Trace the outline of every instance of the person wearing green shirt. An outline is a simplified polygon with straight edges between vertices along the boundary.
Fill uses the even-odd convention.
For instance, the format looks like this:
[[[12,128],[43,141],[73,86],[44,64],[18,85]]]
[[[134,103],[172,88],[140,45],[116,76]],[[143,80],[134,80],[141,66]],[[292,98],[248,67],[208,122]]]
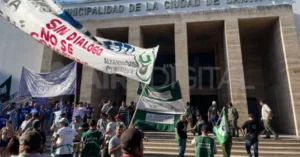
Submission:
[[[227,105],[228,121],[230,131],[229,131],[233,138],[234,137],[239,137],[239,129],[237,125],[237,123],[239,116],[237,109],[233,106],[231,102],[230,101]]]
[[[89,124],[90,128],[89,130],[82,135],[82,138],[81,143],[82,141],[81,148],[82,148],[81,157],[97,157],[101,156],[101,145],[103,149],[104,145],[105,145],[104,140],[102,140],[102,134],[101,132],[97,130],[96,125],[97,127],[97,123],[96,120],[91,120]]]
[[[214,139],[208,136],[208,129],[207,125],[203,125],[201,129],[201,131],[202,135],[198,136],[194,136],[196,137],[192,140],[192,144],[196,145],[195,146],[195,156],[198,157],[214,157],[214,153],[215,155],[217,152],[216,144]]]

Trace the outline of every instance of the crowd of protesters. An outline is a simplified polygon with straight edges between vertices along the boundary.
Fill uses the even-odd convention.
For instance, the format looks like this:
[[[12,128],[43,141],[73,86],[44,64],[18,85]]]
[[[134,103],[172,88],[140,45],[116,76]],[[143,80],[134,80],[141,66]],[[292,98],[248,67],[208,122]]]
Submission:
[[[91,105],[87,103],[69,104],[71,103],[58,103],[46,105],[39,105],[35,103],[28,103],[18,105],[14,103],[7,106],[3,111],[0,121],[1,126],[0,137],[0,151],[1,157],[13,157],[17,156],[24,157],[40,157],[46,150],[46,135],[52,135],[51,155],[55,157],[134,157],[139,157],[143,156],[143,140],[147,140],[141,130],[129,127],[136,106],[132,101],[128,107],[124,101],[119,105],[110,101],[102,101],[98,107],[100,112],[96,113]],[[179,152],[179,156],[183,157],[185,153],[187,140],[187,132],[192,131],[194,138],[191,143],[195,146],[195,157],[213,156],[217,151],[216,144],[213,136],[208,135],[209,128],[207,122],[214,126],[219,125],[221,114],[226,114],[226,119],[229,125],[229,133],[228,138],[222,146],[223,157],[230,157],[232,144],[232,137],[239,137],[240,130],[246,138],[245,143],[245,148],[249,157],[252,156],[251,151],[252,145],[254,149],[254,156],[258,157],[258,137],[263,129],[256,118],[251,114],[248,119],[240,129],[237,124],[239,117],[237,109],[229,102],[220,113],[218,109],[217,104],[214,100],[207,113],[207,121],[203,119],[199,111],[192,107],[190,103],[187,103],[186,111],[175,125],[175,131],[178,138]],[[272,111],[264,101],[259,101],[262,108],[262,120],[266,133],[266,138],[270,138],[271,132],[277,140],[278,136],[271,126]],[[56,111],[61,111],[58,119],[53,113]],[[97,114],[101,117],[97,119],[93,118]],[[189,122],[191,127],[187,129]]]
[[[186,148],[187,138],[187,132],[191,131],[194,135],[194,139],[192,140],[192,144],[195,145],[195,157],[213,157],[217,152],[214,136],[209,136],[208,133],[209,129],[208,124],[209,122],[212,127],[219,125],[221,118],[221,114],[225,114],[225,120],[227,121],[229,129],[227,139],[222,146],[223,157],[230,157],[231,154],[232,140],[234,137],[238,138],[240,131],[245,137],[245,146],[246,152],[249,157],[252,157],[251,148],[253,145],[254,155],[256,157],[258,157],[259,152],[258,147],[259,142],[258,141],[259,135],[260,137],[265,131],[266,135],[265,139],[271,139],[270,134],[274,134],[274,139],[278,139],[278,135],[271,126],[271,122],[273,114],[271,110],[264,100],[260,100],[259,103],[261,107],[261,122],[258,118],[251,114],[248,115],[249,119],[240,127],[238,127],[238,123],[239,115],[237,109],[230,102],[226,104],[220,113],[218,109],[217,104],[214,100],[207,113],[207,121],[205,121],[200,113],[200,111],[189,103],[186,104],[186,109],[185,113],[181,116],[180,120],[176,123],[176,127],[175,132],[178,139],[178,149],[179,157],[184,157],[185,152]],[[188,124],[190,124],[191,129],[186,129],[188,128]]]
[[[52,156],[63,157],[73,156],[90,157],[96,156],[109,157],[119,157],[123,155],[120,145],[120,141],[122,133],[127,128],[135,110],[135,105],[132,101],[128,107],[124,101],[119,105],[110,101],[102,101],[98,107],[100,108],[99,112],[95,113],[93,107],[87,103],[72,104],[68,102],[61,103],[57,102],[53,104],[45,105],[39,105],[33,102],[22,104],[17,104],[13,103],[4,108],[0,121],[1,125],[0,137],[0,156],[6,157],[18,155],[21,151],[12,150],[20,145],[19,140],[26,132],[34,131],[40,135],[41,139],[40,149],[38,151],[39,154],[43,154],[46,150],[46,135],[52,135],[52,143],[51,152]],[[98,114],[101,116],[98,120],[93,119],[93,114]],[[56,111],[61,111],[58,120],[56,120]],[[129,152],[133,151],[131,148]]]

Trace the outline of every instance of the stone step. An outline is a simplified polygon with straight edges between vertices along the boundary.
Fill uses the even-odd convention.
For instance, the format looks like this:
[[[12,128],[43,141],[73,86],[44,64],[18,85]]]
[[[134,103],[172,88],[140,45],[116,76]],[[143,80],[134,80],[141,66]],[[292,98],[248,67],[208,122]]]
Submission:
[[[155,151],[151,151],[145,150],[144,153],[144,157],[159,157],[157,156],[162,157],[178,157],[178,152],[169,152],[161,151],[159,152]],[[231,157],[248,157],[246,153],[244,151],[244,154],[231,154]],[[282,157],[282,155],[265,155],[259,154],[259,157]],[[193,153],[185,153],[185,157],[195,157],[195,154]],[[216,157],[223,157],[223,155],[222,154],[218,152],[218,154],[213,155]],[[299,154],[295,154],[297,155],[289,155],[286,157],[299,157]]]
[[[288,150],[289,151],[295,151],[300,152],[300,148],[297,144],[297,146],[291,146],[287,147],[280,145],[275,146],[271,145],[271,147],[269,144],[263,145],[259,144],[259,149],[262,150],[271,150],[284,151]],[[178,147],[178,144],[176,143],[164,143],[148,142],[144,142],[144,146],[145,148],[150,147],[156,146],[157,147]],[[232,149],[245,149],[245,146],[241,144],[233,144],[232,147]],[[187,147],[194,148],[194,145],[190,144],[192,143],[187,143]],[[219,145],[216,146],[219,148],[221,148],[221,146]]]
[[[275,140],[274,138],[268,139],[264,139],[262,136],[261,138],[260,136],[259,141],[273,141],[288,142],[296,142],[300,143],[300,139],[296,139],[290,138],[279,137],[279,139]],[[174,134],[172,135],[157,135],[145,136],[149,139],[166,139],[175,140],[175,136]],[[244,141],[245,139],[245,137],[241,137],[237,138],[233,138],[233,141]],[[195,137],[193,136],[188,136],[187,140],[191,140]],[[213,137],[213,135],[210,135],[210,137]]]
[[[300,142],[293,142],[276,140],[271,140],[267,141],[259,141],[259,145],[264,145],[281,146],[288,147],[292,146],[296,146],[300,147]],[[159,143],[176,143],[175,140],[176,139],[148,139],[148,142]],[[238,145],[244,145],[245,143],[245,141],[241,140],[235,141],[237,140],[233,140],[233,145],[237,144]],[[188,138],[187,143],[191,143],[191,140],[189,139]],[[217,139],[216,142],[218,145]]]
[[[299,157],[299,152],[291,151],[287,151],[263,150],[260,149],[259,152],[260,155],[265,156],[271,156],[278,155],[291,157],[292,156],[297,156]],[[178,153],[178,147],[145,147],[145,151],[154,152],[163,152]],[[246,150],[245,149],[241,149],[235,150],[237,149],[232,149],[231,152],[232,155],[244,155],[246,154]],[[195,153],[195,149],[193,148],[186,148],[186,153],[189,154],[193,154]],[[217,149],[218,153],[218,154],[222,154],[222,149]]]

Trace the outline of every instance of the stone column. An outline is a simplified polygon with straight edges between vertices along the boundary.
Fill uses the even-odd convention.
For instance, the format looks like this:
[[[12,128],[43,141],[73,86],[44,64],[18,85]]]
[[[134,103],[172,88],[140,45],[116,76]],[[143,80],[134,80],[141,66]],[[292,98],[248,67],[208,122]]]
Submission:
[[[294,120],[290,119],[286,119],[287,123],[294,121],[295,131],[294,133],[298,136],[300,136],[300,116],[296,116],[300,114],[300,83],[299,85],[300,77],[300,54],[295,25],[294,16],[291,9],[291,12],[288,14],[284,16],[280,16],[281,35],[283,44],[283,50],[286,67],[287,74],[288,84],[290,91],[290,93],[292,112]],[[288,106],[285,108],[289,108]],[[286,92],[282,93],[283,94]]]
[[[225,59],[227,67],[228,80],[229,86],[229,100],[231,101],[238,111],[240,116],[238,123],[241,125],[248,119],[248,112],[245,85],[244,74],[242,56],[240,38],[239,32],[238,19],[226,19],[225,22]]]
[[[190,94],[189,79],[189,75],[188,56],[187,35],[187,28],[186,23],[175,23],[175,27],[174,31],[175,35],[175,58],[176,76],[176,80],[178,80],[181,88],[182,95],[184,102],[189,102],[190,100]]]
[[[49,48],[44,46],[44,49],[42,58],[41,71],[42,73],[46,72],[50,72],[51,70],[52,63],[53,53],[54,53],[52,49]]]
[[[92,104],[95,110],[94,113],[93,118],[97,119],[99,116],[100,110],[99,105],[101,101],[102,97],[102,91],[101,93],[103,86],[102,81],[102,73],[88,66],[83,65],[82,67],[82,71],[81,86],[77,88],[81,88],[80,91],[79,102],[87,102]],[[97,29],[93,28],[93,29],[86,28],[89,30],[93,30],[90,32],[94,35],[97,35]]]
[[[131,79],[129,78],[127,78],[127,82],[126,97],[126,103],[129,105],[130,102],[133,101],[137,101],[137,91],[139,86],[139,82]],[[130,26],[129,29],[129,36],[128,38],[129,44],[136,46],[138,46],[142,47],[142,40],[143,40],[140,26]]]

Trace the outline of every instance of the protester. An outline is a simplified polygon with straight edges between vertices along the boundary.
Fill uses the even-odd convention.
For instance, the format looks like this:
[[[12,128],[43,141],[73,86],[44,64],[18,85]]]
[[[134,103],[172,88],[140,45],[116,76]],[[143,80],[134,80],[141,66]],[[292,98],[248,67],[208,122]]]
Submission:
[[[200,136],[202,132],[202,130],[201,130],[203,125],[205,125],[205,124],[204,120],[203,120],[201,115],[199,114],[196,116],[197,120],[197,121],[193,128],[188,131],[191,131],[195,134],[193,135],[197,135]]]
[[[266,133],[266,137],[264,138],[270,138],[270,133],[274,135],[277,140],[279,136],[278,135],[274,130],[271,125],[272,116],[272,112],[268,105],[267,105],[263,99],[262,101],[261,99],[260,104],[262,107],[261,112],[262,118],[261,118],[263,122]]]
[[[100,118],[97,123],[97,129],[104,134],[106,130],[107,123],[106,114],[105,114],[101,112],[100,117]]]
[[[12,127],[14,131],[17,131],[18,130],[19,122],[18,112],[17,111],[18,109],[15,105],[15,103],[12,103],[10,108],[7,110],[9,110],[8,114],[10,118],[9,118],[12,122]]]
[[[19,154],[19,145],[20,147],[19,139],[16,137],[12,137],[14,138],[11,138],[6,148],[6,152],[10,154],[11,156],[9,157],[17,157]]]
[[[27,127],[27,123],[30,121],[32,117],[31,113],[27,113],[25,116],[25,120],[23,121],[19,130],[20,133],[25,132],[25,127]]]
[[[59,121],[58,122],[54,122],[51,127],[50,129],[52,133],[53,132],[55,134],[61,126]],[[59,120],[64,118],[66,118],[66,114],[65,113],[61,113],[60,118],[59,116]]]
[[[134,101],[132,101],[131,103],[130,101],[130,106],[128,107],[130,119],[129,122],[130,122],[133,117],[135,110]],[[128,125],[129,125],[129,124],[128,123]]]
[[[21,118],[20,123],[21,123],[25,120],[25,116],[29,113],[30,113],[31,109],[29,108],[29,104],[27,101],[24,106],[25,107],[21,107],[20,120]]]
[[[119,114],[121,117],[121,119],[125,124],[127,127],[129,124],[129,110],[125,102],[126,101],[122,101],[122,105],[119,109]]]
[[[262,130],[261,127],[257,121],[258,120],[255,120],[252,114],[249,114],[249,120],[245,122],[243,126],[242,127],[242,131],[245,136],[246,134],[245,142],[246,150],[249,157],[252,157],[251,148],[251,146],[253,146],[254,152],[254,156],[257,157],[258,157],[258,144],[259,146],[258,138]]]
[[[89,124],[89,130],[82,135],[82,144],[81,149],[82,147],[81,157],[97,157],[101,155],[101,148],[103,148],[105,144],[105,143],[102,139],[102,134],[101,132],[97,130],[96,126],[97,124],[96,120],[91,120]]]
[[[30,128],[27,130],[25,131],[35,131],[39,133],[41,137],[41,147],[39,153],[42,154],[43,154],[43,153],[45,149],[46,140],[46,136],[44,132],[40,130],[42,129],[40,129],[41,127],[41,122],[37,120],[36,119],[33,123],[33,124],[32,128]]]
[[[30,112],[32,115],[39,114],[40,113],[40,109],[38,104],[36,103],[34,103],[33,107]]]
[[[103,113],[107,114],[108,109],[111,107],[112,103],[109,99],[108,102],[109,103],[104,104],[104,105],[101,110]]]
[[[112,157],[121,157],[122,155],[121,147],[120,142],[120,138],[123,132],[123,130],[126,128],[123,128],[123,125],[118,125],[116,129],[116,135],[110,139],[108,150],[108,151],[111,156]]]
[[[192,121],[192,116],[193,118],[192,112],[192,108],[190,102],[187,102],[186,104],[185,115],[189,124],[190,124],[190,128],[193,128]]]
[[[107,110],[106,114],[109,116],[115,117],[118,113],[118,109],[116,107],[116,103],[115,102],[113,103],[112,104],[108,110]]]
[[[20,148],[20,153],[18,157],[43,157],[43,156],[39,154],[40,148],[42,141],[41,137],[39,133],[35,131],[26,131],[20,138],[20,145],[19,150]]]
[[[208,129],[207,125],[202,125],[201,132],[201,134],[200,134],[193,139],[191,143],[195,145],[195,156],[198,157],[214,157],[214,154],[217,154],[217,150],[216,145],[214,138],[209,137],[208,133]]]
[[[143,151],[144,149],[143,144],[144,134],[140,131],[138,129],[132,128],[128,128],[130,129],[125,130],[122,134],[120,139],[122,152],[123,153],[122,157],[142,157],[143,155]]]
[[[122,125],[124,130],[126,129],[126,126],[124,122],[122,121],[121,120],[121,116],[119,115],[117,115],[114,117],[116,120],[117,125]]]
[[[233,106],[231,102],[230,101],[227,105],[228,115],[228,122],[230,131],[228,132],[234,137],[239,137],[239,130],[237,124],[237,123],[239,116],[237,109]]]
[[[11,120],[7,120],[6,122],[6,126],[1,129],[0,134],[0,154],[7,145],[10,139],[15,135],[14,131],[12,127],[12,123]]]
[[[41,124],[42,125],[40,126],[44,126],[45,117],[45,113],[46,105],[43,105],[40,110],[39,115],[39,120]],[[44,127],[41,127],[41,130],[44,131],[43,128]]]
[[[67,126],[70,124],[66,118],[63,118],[59,120],[61,127],[57,132],[54,139],[54,146],[55,148],[53,152],[55,155],[55,157],[72,157],[73,150],[72,147],[73,140],[78,134],[75,130]]]
[[[180,119],[176,124],[176,126],[175,131],[178,139],[179,147],[178,152],[179,150],[179,157],[184,157],[185,152],[186,148],[187,136],[187,122],[186,117],[185,115],[181,115]]]
[[[6,122],[9,118],[9,114],[8,116],[7,111],[9,110],[5,109],[4,108],[2,115],[0,117],[0,129],[1,129],[6,126]]]
[[[86,107],[87,111],[87,116],[93,117],[94,108],[92,107],[90,103],[88,103]]]
[[[218,110],[217,105],[215,101],[213,101],[212,104],[213,105],[209,107],[208,112],[208,121],[212,123],[213,127],[214,126],[218,125],[216,124],[218,120],[219,114],[220,114]]]
[[[73,148],[74,152],[73,151],[74,157],[78,157],[80,153],[80,145],[79,143],[81,139],[81,132],[79,128],[83,125],[83,123],[81,119],[80,115],[76,115],[78,116],[75,116],[75,121],[74,121],[70,124],[71,128],[75,130],[78,134],[78,135],[74,140]]]
[[[52,108],[52,104],[50,104],[46,107],[45,111],[44,120],[44,124],[43,128],[45,131],[49,131],[51,126],[53,117],[52,114],[53,110]]]
[[[116,131],[116,127],[117,125],[114,118],[113,117],[109,117],[108,120],[108,124],[106,130],[106,132],[104,134],[106,145],[103,151],[103,156],[106,156],[104,157],[108,156],[108,145],[110,140],[114,135],[115,137]]]
[[[31,119],[28,120],[23,130],[22,129],[23,133],[27,130],[27,129],[32,128],[33,124],[33,123],[35,120],[39,120],[39,116],[38,113],[33,112],[34,114]]]

